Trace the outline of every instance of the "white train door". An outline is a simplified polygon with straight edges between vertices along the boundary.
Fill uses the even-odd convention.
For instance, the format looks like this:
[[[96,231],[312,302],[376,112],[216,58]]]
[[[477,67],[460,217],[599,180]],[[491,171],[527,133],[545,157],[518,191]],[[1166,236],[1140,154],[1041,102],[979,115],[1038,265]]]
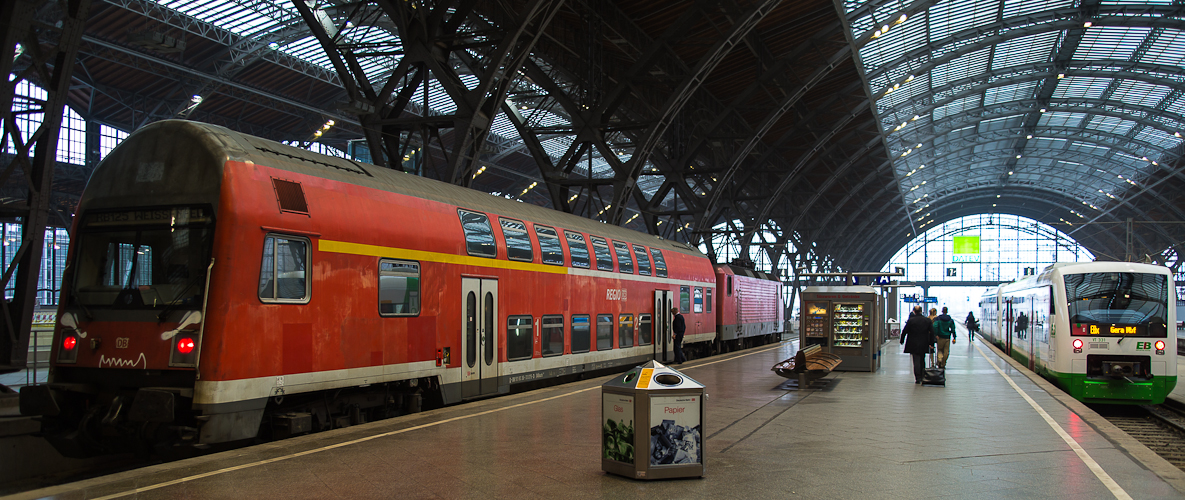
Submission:
[[[673,305],[673,294],[668,290],[654,290],[654,317],[652,326],[654,333],[653,358],[663,363],[669,363],[674,362],[672,326],[673,316],[671,312]]]
[[[499,332],[498,313],[498,281],[492,279],[462,278],[462,398],[468,398],[498,393],[499,364],[498,359]]]

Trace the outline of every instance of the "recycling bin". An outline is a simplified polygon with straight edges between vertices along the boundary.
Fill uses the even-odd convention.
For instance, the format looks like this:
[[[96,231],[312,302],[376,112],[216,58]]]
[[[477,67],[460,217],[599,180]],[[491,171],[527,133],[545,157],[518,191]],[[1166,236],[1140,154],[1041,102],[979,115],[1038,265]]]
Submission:
[[[651,361],[614,378],[602,385],[602,469],[606,472],[642,480],[699,477],[704,476],[703,444],[704,386],[681,372],[655,361]],[[637,425],[644,425],[648,430],[636,431]]]

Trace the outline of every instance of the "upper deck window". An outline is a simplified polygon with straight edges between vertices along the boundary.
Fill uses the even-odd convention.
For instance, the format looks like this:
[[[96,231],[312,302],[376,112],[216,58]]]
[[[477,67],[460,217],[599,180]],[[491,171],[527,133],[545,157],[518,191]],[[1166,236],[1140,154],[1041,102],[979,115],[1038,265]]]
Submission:
[[[539,244],[541,252],[541,259],[544,264],[555,265],[564,265],[564,252],[556,230],[550,227],[535,225],[535,231],[539,240]]]
[[[650,251],[653,258],[655,275],[658,277],[667,277],[667,267],[661,250],[655,248],[651,248]]]
[[[507,257],[511,260],[525,261],[529,262],[533,260],[533,249],[530,237],[525,225],[522,221],[502,218],[500,221],[506,243],[507,251]]]
[[[597,265],[597,269],[603,271],[613,271],[614,267],[612,254],[605,239],[597,236],[590,236],[595,254]]]
[[[572,267],[590,268],[590,256],[587,244],[582,234],[570,231],[565,231],[565,235],[569,249]]]
[[[645,248],[638,245],[633,245],[634,253],[637,260],[638,268],[638,274],[647,276],[651,275],[651,269],[649,257]]]
[[[625,243],[618,241],[614,241],[613,243],[618,261],[619,272],[633,274],[634,270],[629,248]]]
[[[491,226],[487,215],[462,209],[458,209],[459,214],[465,236],[467,253],[472,256],[491,257],[496,257],[496,247]]]

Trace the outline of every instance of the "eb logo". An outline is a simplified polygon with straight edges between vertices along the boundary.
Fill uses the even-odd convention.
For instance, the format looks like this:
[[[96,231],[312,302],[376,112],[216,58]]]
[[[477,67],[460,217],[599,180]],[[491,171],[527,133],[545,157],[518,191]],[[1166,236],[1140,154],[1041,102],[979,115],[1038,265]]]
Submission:
[[[1150,350],[1152,347],[1152,343],[1150,342],[1137,342],[1136,345],[1137,350]]]

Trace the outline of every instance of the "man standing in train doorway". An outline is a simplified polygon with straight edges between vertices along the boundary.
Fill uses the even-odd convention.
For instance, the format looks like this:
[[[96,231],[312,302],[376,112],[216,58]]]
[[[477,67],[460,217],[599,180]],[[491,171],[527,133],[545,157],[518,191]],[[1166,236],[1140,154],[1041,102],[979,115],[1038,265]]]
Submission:
[[[681,315],[678,307],[672,307],[671,311],[673,315],[672,327],[674,335],[674,364],[682,364],[686,359],[682,350],[682,345],[686,328],[684,317]]]

